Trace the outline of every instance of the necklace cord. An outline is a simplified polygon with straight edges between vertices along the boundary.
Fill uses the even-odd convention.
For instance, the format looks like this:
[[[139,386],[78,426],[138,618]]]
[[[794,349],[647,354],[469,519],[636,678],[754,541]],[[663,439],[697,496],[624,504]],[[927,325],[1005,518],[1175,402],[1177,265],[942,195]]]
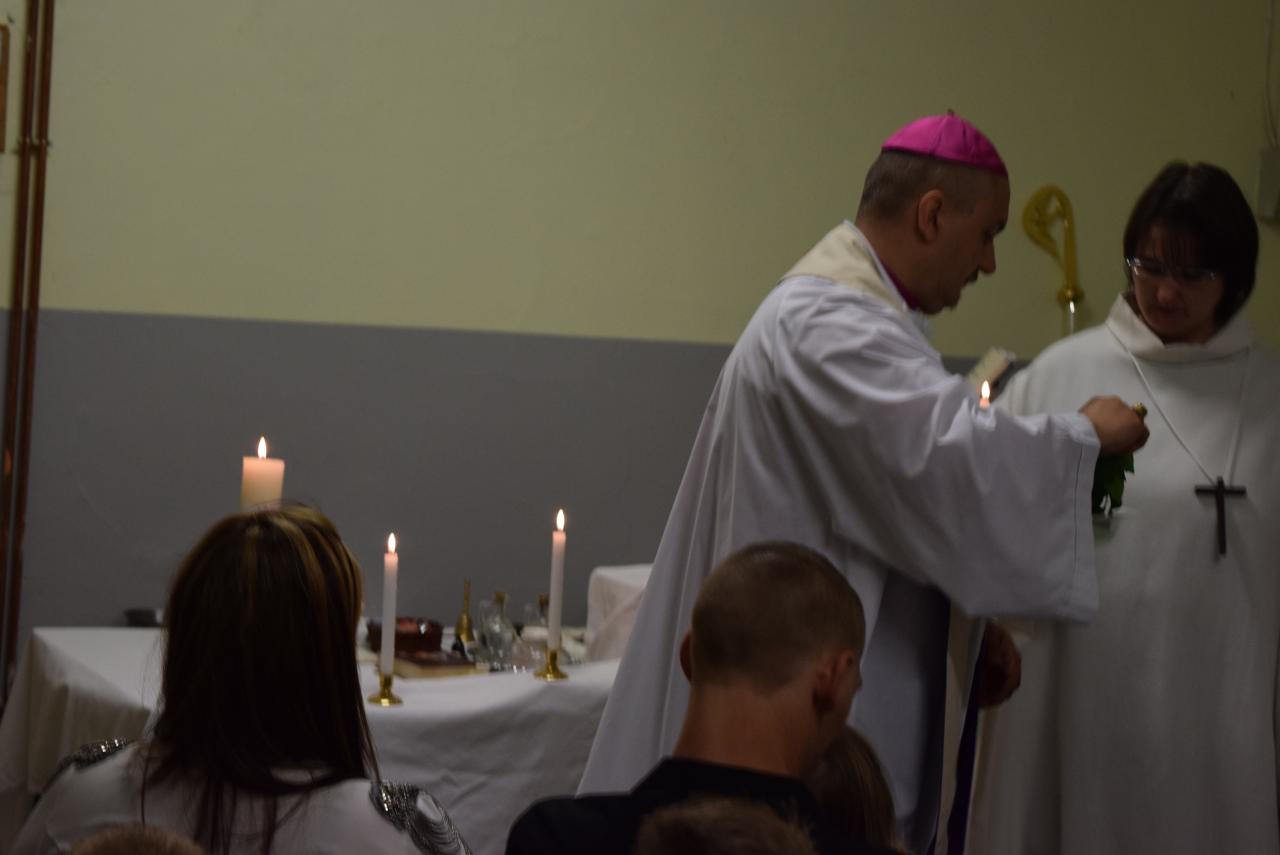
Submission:
[[[1137,358],[1117,333],[1108,326],[1108,331],[1115,339],[1132,363],[1155,408],[1166,423],[1175,439],[1204,475],[1209,483],[1217,481],[1181,436],[1158,400]],[[1227,483],[1232,482],[1242,432],[1245,397],[1252,353],[1252,346],[1245,348],[1245,363],[1239,390],[1235,429],[1227,460],[1227,468],[1224,474]]]

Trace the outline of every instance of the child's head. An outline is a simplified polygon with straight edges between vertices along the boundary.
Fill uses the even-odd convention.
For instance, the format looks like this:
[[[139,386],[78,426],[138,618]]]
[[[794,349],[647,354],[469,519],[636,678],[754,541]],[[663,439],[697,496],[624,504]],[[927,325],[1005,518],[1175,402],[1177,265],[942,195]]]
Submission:
[[[645,819],[638,831],[632,855],[814,855],[815,851],[806,829],[797,822],[785,819],[763,804],[741,799],[703,798],[674,804],[656,811]]]
[[[193,841],[174,832],[154,827],[139,825],[127,825],[104,829],[76,843],[70,851],[71,855],[203,855],[203,850]]]
[[[884,847],[896,847],[895,812],[892,795],[882,766],[869,742],[853,728],[846,726],[842,734],[833,742],[816,769],[809,775],[806,782],[828,819],[855,838]]]

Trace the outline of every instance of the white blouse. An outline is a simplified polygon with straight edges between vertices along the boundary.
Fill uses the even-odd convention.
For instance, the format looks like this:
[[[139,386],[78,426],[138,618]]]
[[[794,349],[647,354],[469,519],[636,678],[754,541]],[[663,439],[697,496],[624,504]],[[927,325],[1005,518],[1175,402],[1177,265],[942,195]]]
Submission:
[[[300,795],[280,796],[277,816],[281,818],[272,846],[272,853],[385,853],[389,855],[471,855],[444,808],[430,795],[415,788],[354,778]],[[66,852],[78,841],[110,827],[143,823],[141,797],[142,765],[137,746],[114,741],[88,746],[69,759],[37,803],[14,844],[11,855],[43,855]],[[146,787],[145,824],[193,837],[198,790],[188,781],[171,780]],[[249,853],[260,852],[261,797],[243,793],[238,800],[231,851]]]

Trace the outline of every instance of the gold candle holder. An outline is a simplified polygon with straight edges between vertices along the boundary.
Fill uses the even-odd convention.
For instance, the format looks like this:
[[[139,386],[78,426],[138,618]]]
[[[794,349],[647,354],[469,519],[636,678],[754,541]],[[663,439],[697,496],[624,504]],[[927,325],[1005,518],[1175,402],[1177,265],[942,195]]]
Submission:
[[[567,680],[568,676],[558,668],[559,649],[548,649],[544,667],[535,672],[533,676],[537,679],[549,682]]]
[[[455,638],[464,643],[473,643],[475,639],[469,605],[471,584],[470,580],[464,580],[464,597],[462,610],[457,619],[455,626]]]
[[[377,693],[370,695],[367,699],[370,703],[385,707],[401,705],[404,701],[391,691],[393,680],[393,675],[379,672],[379,690]]]

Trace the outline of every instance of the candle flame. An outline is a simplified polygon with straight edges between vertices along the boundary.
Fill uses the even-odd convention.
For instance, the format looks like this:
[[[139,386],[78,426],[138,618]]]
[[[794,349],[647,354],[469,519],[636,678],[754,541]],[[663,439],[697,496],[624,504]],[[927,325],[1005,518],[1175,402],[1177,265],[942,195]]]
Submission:
[[[267,447],[265,437],[261,435],[257,448],[257,455],[259,459],[265,459],[267,455]]]
[[[392,532],[387,539],[387,548],[389,553],[394,554],[396,551],[396,536]]]
[[[565,515],[563,509],[560,509],[557,514],[556,519],[556,526],[558,530],[563,532],[565,528]]]
[[[991,389],[989,381],[983,381],[981,388],[981,396],[984,401],[989,401]]]

